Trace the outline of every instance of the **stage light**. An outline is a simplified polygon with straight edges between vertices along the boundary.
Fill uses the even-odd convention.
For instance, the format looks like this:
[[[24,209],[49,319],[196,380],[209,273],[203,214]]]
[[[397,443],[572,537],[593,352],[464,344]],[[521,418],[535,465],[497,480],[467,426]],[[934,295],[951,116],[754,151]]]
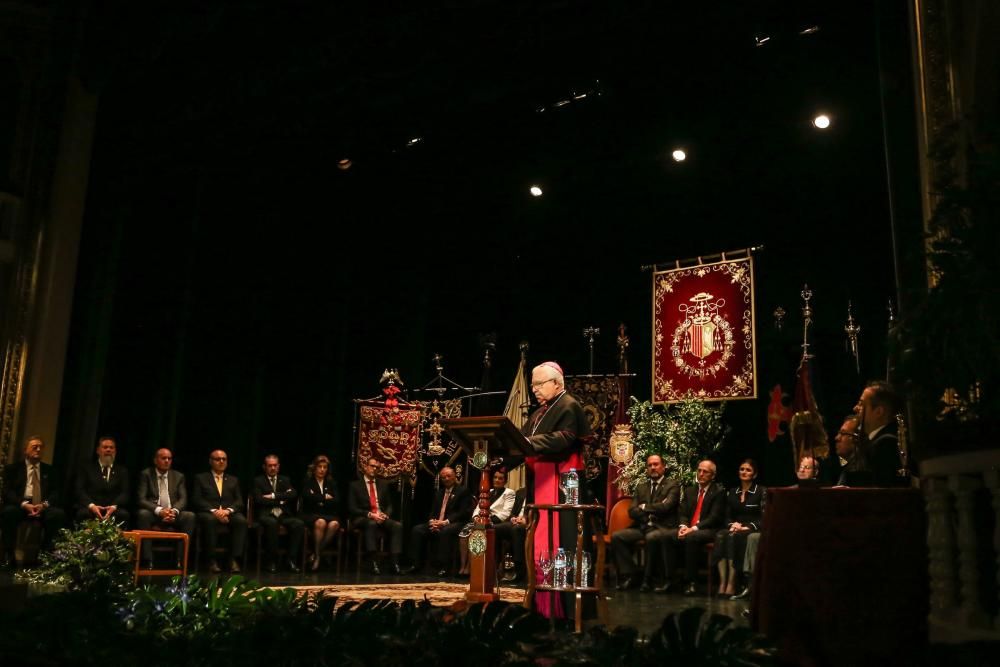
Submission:
[[[831,122],[830,117],[824,114],[820,114],[813,119],[812,123],[816,128],[821,129],[826,129],[830,126]]]
[[[351,168],[353,162],[348,158],[343,158],[338,161],[337,164],[338,169],[345,171]]]
[[[806,26],[799,30],[798,34],[801,36],[805,36],[817,33],[821,28],[817,25],[810,25]]]
[[[675,162],[683,162],[687,156],[685,151],[681,149],[675,149],[671,155]]]
[[[412,147],[422,142],[423,138],[418,136],[412,138],[407,142],[406,146],[408,147]]]
[[[536,185],[531,186],[529,192],[535,197],[540,197],[543,193],[542,189]]]
[[[761,47],[770,41],[771,37],[769,35],[761,34],[756,34],[754,37],[755,47]]]

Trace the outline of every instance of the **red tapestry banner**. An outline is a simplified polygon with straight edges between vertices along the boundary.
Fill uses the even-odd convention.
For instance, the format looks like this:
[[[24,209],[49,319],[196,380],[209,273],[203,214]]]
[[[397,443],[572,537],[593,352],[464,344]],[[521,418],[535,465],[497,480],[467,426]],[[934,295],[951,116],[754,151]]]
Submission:
[[[374,405],[361,405],[360,410],[360,422],[358,428],[358,472],[361,473],[361,463],[370,458],[378,459],[380,466],[379,475],[384,478],[394,478],[400,475],[410,476],[414,473],[421,443],[422,411],[420,405],[387,407],[380,404]]]
[[[690,392],[694,397],[707,401],[756,398],[754,286],[752,257],[655,272],[653,279],[653,403],[669,403],[683,400]]]

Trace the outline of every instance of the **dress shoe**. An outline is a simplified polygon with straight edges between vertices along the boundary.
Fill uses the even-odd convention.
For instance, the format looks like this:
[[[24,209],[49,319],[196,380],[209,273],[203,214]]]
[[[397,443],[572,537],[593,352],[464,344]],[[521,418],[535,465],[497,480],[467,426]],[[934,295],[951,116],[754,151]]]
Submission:
[[[209,562],[208,567],[209,572],[213,574],[221,574],[221,569],[216,561],[213,560]]]
[[[665,594],[672,591],[674,586],[669,582],[655,588],[654,592],[658,594]]]
[[[640,582],[638,578],[630,576],[625,578],[624,580],[618,583],[617,588],[619,590],[626,590],[636,588]]]
[[[741,616],[745,618],[749,618],[750,616],[750,610],[751,609],[747,608],[741,612]]]
[[[644,580],[641,584],[639,588],[640,592],[649,592],[653,589],[652,588],[648,582]]]
[[[412,573],[417,569],[412,565],[400,568],[397,564],[398,571],[397,569],[397,574],[408,575]]]
[[[750,597],[750,588],[745,586],[740,593],[733,595],[728,599],[736,601],[747,599]]]
[[[436,576],[439,578],[444,578],[448,577],[448,573],[449,574],[447,569],[441,569],[437,571]]]
[[[291,573],[296,574],[301,573],[301,568],[293,561],[288,561],[288,569]]]
[[[371,573],[376,576],[381,575],[381,570],[379,566],[377,561],[372,561],[371,566]]]
[[[683,593],[686,596],[693,596],[697,594],[696,587],[694,583],[688,583],[685,587]]]
[[[278,571],[277,565],[276,564],[272,562],[273,563],[268,563],[265,569],[268,573],[272,574],[276,574]]]
[[[404,569],[397,563],[392,564],[392,572],[396,575],[401,575],[406,573]]]
[[[241,571],[240,565],[238,563],[234,558],[230,564],[230,569],[231,573],[236,574],[240,573]]]

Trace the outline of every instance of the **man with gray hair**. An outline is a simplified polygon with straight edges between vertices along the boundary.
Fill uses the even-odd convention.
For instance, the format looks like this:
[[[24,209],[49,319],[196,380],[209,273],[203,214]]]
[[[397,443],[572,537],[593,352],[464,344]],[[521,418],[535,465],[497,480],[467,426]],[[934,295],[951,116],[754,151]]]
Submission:
[[[566,391],[562,368],[555,361],[547,361],[532,369],[531,388],[539,406],[521,429],[536,455],[531,467],[533,474],[534,504],[556,504],[562,502],[559,495],[560,475],[572,469],[577,471],[582,491],[584,470],[582,451],[584,442],[593,437],[590,423],[580,403]],[[576,542],[576,513],[571,511],[557,512],[552,518],[558,525],[557,540],[551,547],[574,549]],[[536,606],[539,612],[548,617],[563,617],[568,600],[560,600],[554,595],[544,593],[535,597]],[[548,548],[548,530],[549,513],[541,512],[536,530],[534,547],[536,554]]]
[[[676,553],[682,547],[684,551],[685,573],[684,578],[685,584],[684,595],[694,595],[696,590],[694,581],[696,577],[699,559],[704,558],[703,553],[705,545],[714,541],[716,530],[722,526],[725,518],[725,493],[722,486],[714,482],[716,471],[716,464],[709,460],[703,460],[698,463],[696,475],[697,484],[684,489],[681,497],[679,513],[679,527],[666,538],[665,548],[667,559],[668,578],[673,576],[676,570]],[[670,586],[669,578],[667,584],[656,591],[665,593]]]
[[[194,538],[195,514],[187,509],[188,499],[184,475],[172,468],[173,455],[170,449],[162,448],[157,450],[153,458],[153,466],[143,470],[139,475],[138,495],[137,527],[141,530],[149,530],[155,525],[167,531],[182,532],[188,535],[189,541]],[[150,540],[142,540],[142,557],[144,566],[152,570],[152,549]],[[183,556],[183,545],[179,543],[177,549],[177,563],[179,566]]]

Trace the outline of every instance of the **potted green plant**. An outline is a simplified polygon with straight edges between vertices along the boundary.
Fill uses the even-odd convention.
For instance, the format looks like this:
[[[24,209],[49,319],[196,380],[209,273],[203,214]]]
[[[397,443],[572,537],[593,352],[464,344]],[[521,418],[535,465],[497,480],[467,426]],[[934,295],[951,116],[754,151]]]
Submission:
[[[632,426],[634,451],[632,458],[625,464],[618,478],[619,489],[626,494],[632,494],[636,486],[645,476],[645,459],[652,454],[658,454],[663,457],[669,475],[684,485],[694,483],[694,470],[698,461],[708,457],[720,447],[726,434],[722,419],[725,403],[720,404],[718,409],[711,408],[703,401],[690,397],[664,408],[630,397],[631,404],[627,411]]]

